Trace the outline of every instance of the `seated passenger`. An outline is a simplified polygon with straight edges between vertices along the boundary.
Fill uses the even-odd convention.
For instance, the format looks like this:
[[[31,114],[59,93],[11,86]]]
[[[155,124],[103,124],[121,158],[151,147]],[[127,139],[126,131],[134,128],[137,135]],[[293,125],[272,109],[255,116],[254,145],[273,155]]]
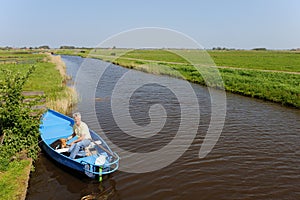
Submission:
[[[75,123],[73,127],[73,134],[67,138],[67,141],[71,140],[73,137],[77,136],[78,138],[69,145],[71,146],[69,149],[70,155],[69,157],[73,159],[77,156],[79,152],[83,150],[84,152],[84,148],[90,145],[92,139],[87,124],[81,121],[81,115],[78,111],[77,113],[74,113],[73,116]]]

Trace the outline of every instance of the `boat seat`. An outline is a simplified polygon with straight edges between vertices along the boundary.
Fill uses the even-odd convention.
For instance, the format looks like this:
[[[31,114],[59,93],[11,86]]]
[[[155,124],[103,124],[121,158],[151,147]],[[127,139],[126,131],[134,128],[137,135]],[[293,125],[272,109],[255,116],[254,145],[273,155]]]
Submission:
[[[86,156],[88,156],[97,154],[97,151],[95,147],[96,147],[96,143],[97,145],[101,145],[103,143],[99,140],[91,142],[89,146],[85,147]],[[65,148],[57,149],[55,151],[59,153],[64,153],[69,151],[69,147]]]
[[[66,148],[56,149],[55,151],[59,153],[63,153],[68,152],[69,148],[68,147]]]

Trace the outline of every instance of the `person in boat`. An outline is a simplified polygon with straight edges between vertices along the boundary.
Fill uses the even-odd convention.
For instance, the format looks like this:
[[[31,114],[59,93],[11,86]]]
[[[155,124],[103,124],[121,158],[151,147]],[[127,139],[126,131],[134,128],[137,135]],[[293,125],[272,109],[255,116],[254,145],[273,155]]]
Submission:
[[[92,139],[87,124],[82,121],[81,120],[81,114],[78,112],[77,112],[73,114],[73,117],[75,122],[73,128],[73,134],[67,138],[67,141],[71,140],[73,137],[77,136],[78,138],[71,143],[69,149],[70,155],[69,157],[73,159],[77,156],[80,151],[84,150],[84,148],[90,145]]]

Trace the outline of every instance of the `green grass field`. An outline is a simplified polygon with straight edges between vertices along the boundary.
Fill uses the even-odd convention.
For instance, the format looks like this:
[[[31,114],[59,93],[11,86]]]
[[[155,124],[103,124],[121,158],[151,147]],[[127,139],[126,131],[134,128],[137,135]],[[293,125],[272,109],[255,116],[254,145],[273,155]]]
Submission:
[[[300,72],[300,52],[290,51],[208,51],[208,52],[218,67],[219,66],[224,66],[241,68],[248,69],[273,70],[293,72]]]
[[[4,62],[0,63],[0,70],[5,69],[10,70],[14,72],[25,73],[32,65],[36,66],[36,70],[29,79],[25,86],[24,90],[31,91],[44,91],[46,95],[50,97],[55,96],[55,93],[59,92],[63,89],[61,84],[63,79],[55,68],[54,64],[46,61],[46,54],[32,54],[31,52],[15,51],[12,52],[8,51],[0,51],[0,60],[4,60]],[[0,77],[0,81],[3,75],[1,72]]]
[[[0,50],[0,64],[15,63],[15,64],[28,63],[26,64],[35,63],[43,60],[43,56],[36,51],[30,50]]]
[[[293,72],[300,72],[300,52],[294,51],[250,51],[248,50],[216,51],[208,50],[207,53],[211,58],[215,66],[224,66],[228,67],[249,69],[270,70]],[[187,61],[183,58],[178,55],[188,55],[190,57],[198,57],[203,55],[203,51],[199,50],[170,50],[172,51],[157,49],[159,50],[140,50],[118,49],[95,49],[93,50],[88,50],[84,53],[80,53],[86,57],[89,52],[89,57],[97,57],[105,59],[112,60],[118,57],[125,57],[129,59],[136,59],[152,61],[186,63]],[[177,55],[172,54],[175,52],[179,52]],[[60,53],[64,53],[63,51]],[[73,53],[74,56],[74,50]]]
[[[49,103],[59,100],[59,99],[68,98],[68,92],[66,91],[66,87],[63,83],[64,79],[60,74],[58,70],[55,68],[55,64],[51,63],[48,58],[46,54],[41,54],[34,51],[26,50],[9,50],[11,51],[4,50],[0,50],[0,60],[3,60],[0,63],[0,70],[4,69],[12,71],[16,73],[25,73],[33,64],[36,68],[34,72],[26,83],[24,89],[26,91],[43,91],[46,96],[46,101]],[[0,82],[2,78],[3,74],[4,73],[0,73]]]

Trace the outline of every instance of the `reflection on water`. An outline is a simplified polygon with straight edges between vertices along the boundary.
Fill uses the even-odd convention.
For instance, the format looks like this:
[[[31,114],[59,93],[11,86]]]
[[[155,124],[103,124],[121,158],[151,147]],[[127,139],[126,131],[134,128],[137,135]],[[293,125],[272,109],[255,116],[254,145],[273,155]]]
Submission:
[[[99,183],[99,192],[83,196],[81,199],[82,200],[90,200],[94,199],[101,200],[112,199],[115,193],[115,189],[114,185],[110,186],[106,188],[104,187],[102,183]]]
[[[220,139],[210,154],[202,160],[197,157],[210,121],[210,99],[206,89],[198,85],[192,85],[197,94],[201,115],[197,136],[190,147],[180,158],[169,166],[154,172],[139,174],[124,173],[119,171],[104,179],[102,186],[94,180],[79,176],[67,171],[54,163],[42,154],[37,164],[36,170],[32,175],[27,199],[79,199],[83,198],[100,199],[231,199],[299,199],[300,193],[300,130],[300,111],[275,104],[227,93],[227,113],[225,125]],[[131,139],[125,135],[119,135],[106,109],[110,101],[110,93],[108,87],[97,92],[96,100],[97,114],[101,115],[102,125],[115,143],[121,146],[125,144],[128,150],[142,152],[146,150],[156,150],[152,145],[164,145],[169,138],[161,137],[153,138],[150,144],[138,145],[136,140]],[[63,56],[63,58],[67,65],[68,73],[74,76],[83,59],[78,57]],[[90,108],[82,101],[77,107],[83,113],[83,120],[87,122],[91,128],[98,132],[96,124],[92,124]],[[132,114],[139,124],[147,123],[147,116],[144,107],[137,107]],[[170,128],[163,131],[171,137],[178,121],[177,115],[173,120],[168,121]],[[141,89],[136,95],[138,102],[147,107],[147,98]],[[111,66],[110,80],[120,72],[126,69],[115,66]],[[162,157],[156,157],[154,161],[163,162]],[[103,61],[92,61],[97,64]],[[173,84],[179,81],[174,79]],[[150,88],[146,88],[149,93]]]
[[[30,180],[30,187],[26,199],[37,199],[35,200],[44,199],[66,199],[64,200],[73,199],[79,199],[83,198],[88,199],[119,199],[117,190],[116,189],[116,183],[113,175],[108,176],[104,176],[103,182],[99,183],[98,181],[89,179],[83,174],[79,174],[55,162],[50,158],[42,153],[39,158],[36,164],[36,168]]]

